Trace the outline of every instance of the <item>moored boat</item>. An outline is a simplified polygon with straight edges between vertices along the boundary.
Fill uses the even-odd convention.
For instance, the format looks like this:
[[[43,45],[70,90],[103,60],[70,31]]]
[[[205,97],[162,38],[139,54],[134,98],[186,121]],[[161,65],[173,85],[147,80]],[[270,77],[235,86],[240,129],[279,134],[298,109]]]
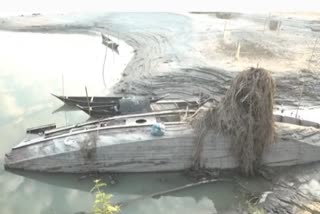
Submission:
[[[202,104],[196,100],[167,99],[165,99],[166,95],[159,97],[154,97],[150,98],[146,97],[85,97],[75,96],[71,97],[65,96],[52,95],[69,105],[74,106],[83,111],[89,115],[93,118],[100,118],[136,113],[143,113],[162,110],[165,109],[184,109],[186,108],[193,109],[197,108]]]
[[[94,118],[101,118],[114,116],[119,115],[123,115],[136,113],[140,113],[155,112],[163,110],[191,109],[197,109],[201,104],[200,102],[193,100],[194,101],[178,100],[174,99],[166,100],[160,100],[156,102],[151,102],[145,99],[140,100],[124,99],[119,100],[119,105],[111,107],[107,105],[96,106],[90,107],[77,105],[77,107],[89,115]]]
[[[193,135],[191,127],[186,123],[181,121],[181,117],[186,116],[196,111],[194,110],[176,110],[172,111],[164,111],[113,117],[98,121],[84,123],[76,126],[50,130],[41,135],[30,135],[18,145],[12,149],[10,153],[5,156],[5,168],[39,171],[79,173],[93,171],[105,172],[109,171],[122,172],[169,171],[183,169],[189,156],[189,150],[191,151]],[[152,126],[156,123],[162,123],[167,127],[164,136],[153,136],[150,131]],[[186,153],[182,152],[184,149]]]
[[[78,106],[76,105],[85,106],[92,106],[109,105],[113,106],[118,104],[119,100],[123,98],[124,97],[118,96],[111,97],[101,96],[87,96],[89,97],[83,96],[61,96],[53,94],[52,95],[66,104],[72,106]]]
[[[90,172],[150,172],[177,171],[187,169],[193,166],[195,151],[199,149],[199,145],[196,141],[198,133],[185,119],[197,111],[193,109],[183,110],[179,109],[138,114],[122,115],[65,127],[45,131],[39,134],[29,134],[26,139],[12,149],[5,159],[5,168],[49,172],[85,173]],[[302,164],[319,161],[320,143],[320,130],[316,128],[284,123],[276,123],[277,133],[277,143],[271,145],[264,151],[262,163],[268,166],[282,166]],[[228,137],[212,131],[205,138],[201,146],[200,167],[224,169],[236,168],[239,164],[231,150],[231,143]],[[159,123],[165,126],[164,135],[157,136],[153,135],[151,130],[154,125]]]
[[[117,53],[118,55],[119,53],[119,48],[118,50],[119,44],[115,42],[114,42],[108,37],[101,33],[102,39],[102,44],[109,48],[113,51]]]

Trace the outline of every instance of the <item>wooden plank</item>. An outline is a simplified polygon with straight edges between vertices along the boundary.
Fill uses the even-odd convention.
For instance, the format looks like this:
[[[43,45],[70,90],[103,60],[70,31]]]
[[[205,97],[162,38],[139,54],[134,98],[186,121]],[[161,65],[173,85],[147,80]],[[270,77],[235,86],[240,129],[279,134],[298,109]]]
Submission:
[[[132,114],[116,116],[108,118],[105,118],[100,120],[96,120],[88,122],[78,124],[70,126],[59,128],[51,131],[45,132],[45,135],[50,135],[50,134],[62,131],[71,129],[75,127],[78,127],[90,125],[98,123],[103,122],[120,119],[132,118],[135,117],[152,116],[156,116],[172,114],[186,113],[193,113],[196,111],[194,110],[169,110],[171,111],[152,112],[145,113],[139,114]]]
[[[29,140],[31,141],[28,144],[18,145],[14,147],[13,148],[13,149],[17,149],[31,145],[37,144],[48,141],[49,140],[73,136],[80,134],[95,132],[99,132],[105,130],[119,130],[123,131],[123,129],[134,128],[146,127],[150,127],[154,124],[154,120],[150,121],[152,122],[148,122],[141,124],[136,124],[122,125],[118,125],[107,127],[109,126],[103,127],[98,127],[91,129],[83,129],[78,131],[72,132],[67,133],[56,136],[38,139]],[[180,124],[188,126],[186,122],[169,122],[167,123],[163,123],[166,125],[175,125]],[[74,127],[77,128],[81,128],[79,127]]]
[[[43,133],[47,130],[54,129],[56,128],[56,124],[47,124],[49,125],[44,125],[36,127],[28,128],[26,131],[26,133],[30,134],[34,134],[34,133],[36,134],[40,132],[44,132]]]
[[[96,142],[98,146],[95,151],[94,155],[94,159],[85,159],[80,148],[80,139],[85,140],[89,137],[88,131],[81,131],[76,133],[75,138],[70,138],[69,142],[75,142],[73,146],[68,143],[68,138],[73,135],[64,135],[58,138],[45,139],[48,141],[42,144],[36,143],[13,150],[6,161],[12,167],[17,167],[35,170],[46,170],[48,166],[52,171],[71,172],[81,172],[93,170],[105,171],[138,172],[173,170],[182,170],[190,167],[193,162],[193,156],[195,149],[195,138],[196,134],[190,126],[186,123],[179,122],[167,127],[166,134],[162,137],[155,137],[150,134],[147,126],[152,124],[127,127],[127,129],[122,129],[118,127],[94,130],[99,134]],[[289,165],[304,164],[320,160],[320,130],[312,127],[306,127],[287,124],[276,123],[277,131],[277,143],[273,144],[266,148],[262,159],[262,163],[268,166],[284,166]],[[231,143],[229,138],[220,134],[211,131],[205,139],[200,157],[200,166],[207,168],[229,169],[238,167],[238,162],[231,150]],[[58,170],[57,166],[63,167]],[[127,130],[124,134],[123,130]]]

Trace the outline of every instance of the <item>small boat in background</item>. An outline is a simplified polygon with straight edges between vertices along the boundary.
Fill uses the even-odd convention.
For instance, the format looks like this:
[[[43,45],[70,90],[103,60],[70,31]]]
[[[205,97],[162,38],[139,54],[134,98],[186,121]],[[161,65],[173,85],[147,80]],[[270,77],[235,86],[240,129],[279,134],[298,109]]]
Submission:
[[[102,39],[102,44],[106,46],[118,54],[119,54],[119,49],[118,51],[119,44],[118,44],[115,42],[114,42],[108,37],[101,33]]]
[[[168,110],[185,109],[197,109],[201,103],[199,101],[192,99],[194,100],[169,99],[165,99],[168,95],[157,97],[147,98],[149,97],[101,97],[103,96],[95,97],[67,96],[60,96],[53,94],[52,95],[62,101],[68,105],[74,106],[83,111],[89,115],[93,118],[97,118],[110,117],[120,115],[136,113],[143,113],[155,111],[159,111],[164,109]]]
[[[71,106],[78,106],[76,105],[85,106],[97,106],[109,104],[118,104],[118,101],[124,97],[118,96],[113,97],[99,96],[87,96],[89,97],[83,96],[62,96],[56,95],[51,93],[51,95],[57,98],[66,104],[70,105]]]
[[[165,110],[177,110],[179,109],[183,110],[188,109],[192,109],[196,110],[200,105],[199,101],[192,100],[194,101],[189,101],[176,99],[160,100],[156,102],[153,102],[148,99],[120,99],[118,105],[111,106],[109,105],[94,106],[90,107],[77,105],[77,107],[92,117],[95,118],[111,117],[112,116],[129,114],[140,113],[155,112]]]

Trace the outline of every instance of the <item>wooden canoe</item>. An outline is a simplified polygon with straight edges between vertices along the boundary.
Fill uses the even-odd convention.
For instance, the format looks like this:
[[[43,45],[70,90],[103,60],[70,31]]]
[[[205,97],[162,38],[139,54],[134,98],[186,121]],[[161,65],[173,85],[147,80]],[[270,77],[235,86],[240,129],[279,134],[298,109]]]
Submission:
[[[105,119],[47,131],[42,135],[30,135],[18,145],[13,148],[5,158],[5,168],[49,172],[85,173],[90,172],[150,172],[179,171],[192,167],[194,153],[198,148],[195,142],[197,132],[183,119],[196,111],[194,110],[175,110],[171,111],[150,112],[142,114],[122,115]],[[285,123],[276,123],[277,142],[266,149],[263,155],[263,164],[270,166],[284,166],[311,163],[320,160],[320,129],[312,127],[301,126]],[[237,167],[238,163],[232,152],[230,139],[212,131],[205,137],[201,147],[200,160],[200,167],[207,168],[229,169]],[[151,127],[157,122],[162,122],[166,127],[164,136],[151,136]]]
[[[145,98],[147,97],[127,97],[129,98],[121,97],[78,97],[74,96],[70,97],[66,96],[60,96],[53,94],[51,94],[68,105],[74,106],[83,111],[89,115],[93,118],[97,118],[112,117],[112,116],[136,113],[143,113],[160,110],[179,109],[187,109],[185,108],[193,109],[198,108],[200,104],[198,101],[194,100],[188,101],[189,100],[169,99],[165,100],[166,95],[159,97]]]
[[[88,106],[88,102],[89,102],[89,106],[93,106],[106,105],[113,105],[111,106],[118,104],[120,99],[122,99],[122,97],[118,96],[120,97],[114,96],[116,97],[95,96],[88,96],[90,97],[82,96],[60,96],[53,94],[51,95],[57,98],[66,104],[73,106],[78,106],[76,105],[84,106]]]

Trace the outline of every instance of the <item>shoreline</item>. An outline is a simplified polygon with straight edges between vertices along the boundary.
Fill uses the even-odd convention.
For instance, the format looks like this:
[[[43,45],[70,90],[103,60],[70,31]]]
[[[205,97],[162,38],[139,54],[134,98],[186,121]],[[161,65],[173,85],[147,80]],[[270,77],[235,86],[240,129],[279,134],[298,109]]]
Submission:
[[[101,36],[99,31],[92,31],[85,33],[76,31],[74,32],[66,32],[58,30],[55,30],[55,32],[50,31],[49,35],[54,35],[54,37],[59,37],[56,39],[62,39],[66,34],[68,40],[71,35],[83,37],[84,36],[96,37],[96,40],[100,42],[96,44],[103,46],[103,58],[106,58],[104,66],[105,87],[101,88],[102,93],[94,94],[97,95],[101,94],[108,95],[113,94],[113,88],[121,79],[123,75],[125,69],[128,64],[132,59],[134,55],[134,49],[124,41],[118,38],[108,35],[111,40],[119,44],[119,50],[120,54],[116,53],[102,44]],[[31,34],[37,34],[45,36],[48,32],[44,29],[38,29],[37,31],[23,30],[1,29],[0,32],[7,33],[21,33],[21,36]],[[103,61],[101,61],[101,68],[98,72],[100,77],[100,73],[102,73]]]
[[[119,95],[133,95],[164,94],[174,91],[173,96],[184,98],[197,96],[201,93],[206,94],[215,94],[219,98],[223,95],[229,82],[239,71],[258,64],[270,69],[277,82],[279,93],[276,94],[276,101],[279,105],[298,106],[297,98],[301,92],[301,83],[297,76],[311,80],[306,82],[305,91],[315,91],[320,88],[317,83],[320,79],[314,72],[299,72],[302,68],[306,67],[305,62],[301,60],[294,64],[291,63],[300,55],[285,55],[287,48],[291,49],[292,43],[295,39],[301,53],[308,50],[307,45],[302,42],[301,38],[313,38],[312,33],[304,34],[310,22],[309,20],[295,23],[294,19],[285,19],[286,28],[282,30],[281,35],[271,32],[262,33],[264,20],[262,15],[257,16],[250,14],[239,14],[234,18],[227,21],[227,30],[228,34],[224,43],[223,38],[223,27],[226,21],[222,19],[218,19],[212,14],[191,14],[153,13],[149,14],[129,13],[109,13],[107,14],[89,14],[71,16],[65,15],[51,15],[47,17],[45,15],[8,18],[0,28],[12,31],[21,31],[51,33],[68,33],[93,34],[98,31],[119,38],[134,49],[134,54],[130,61],[124,69],[123,76],[113,89],[113,93]],[[302,104],[306,107],[320,104],[320,95],[305,92]],[[246,41],[241,48],[243,52],[241,60],[235,60],[230,51],[238,39]],[[292,30],[298,30],[297,35],[292,34]],[[249,55],[247,51],[252,49],[254,53]],[[267,38],[263,40],[258,39],[263,36]],[[283,38],[289,41],[283,44]],[[262,57],[258,62],[256,56]],[[147,14],[150,20],[144,19]],[[284,45],[278,46],[279,42]]]
[[[124,70],[123,78],[114,88],[115,93],[124,94],[134,94],[153,93],[162,94],[173,91],[173,96],[187,97],[197,96],[201,93],[216,95],[218,101],[227,89],[232,78],[242,67],[251,64],[250,59],[254,59],[255,55],[264,54],[265,49],[263,45],[270,44],[275,46],[284,39],[271,32],[266,33],[268,40],[259,42],[256,37],[263,34],[259,31],[256,31],[255,27],[261,27],[261,20],[245,16],[241,18],[240,25],[250,19],[250,23],[259,23],[252,28],[246,27],[243,31],[234,33],[227,43],[223,42],[221,27],[225,21],[210,17],[211,22],[207,23],[208,16],[202,20],[183,17],[179,15],[166,15],[152,14],[153,18],[158,21],[156,25],[151,21],[143,19],[143,15],[112,15],[105,17],[99,17],[94,21],[81,22],[77,24],[55,24],[34,27],[30,26],[22,30],[53,32],[65,31],[70,32],[92,32],[98,29],[115,37],[119,33],[119,37],[134,49],[134,55]],[[319,78],[317,72],[307,71],[302,72],[293,66],[282,72],[272,72],[278,84],[279,93],[276,98],[278,104],[288,104],[288,106],[294,106],[298,104],[297,97],[300,93],[302,83],[304,84],[305,90],[303,106],[307,105],[311,106],[320,103],[320,95],[316,94],[319,88]],[[275,198],[272,202],[268,197],[262,205],[270,209],[286,207],[291,208],[295,206],[290,203],[295,197],[296,191],[292,187],[300,187],[319,175],[313,174],[317,167],[311,169],[306,173],[298,171],[285,181],[293,185],[289,187],[284,187],[276,183],[284,177],[284,173],[277,173],[272,182],[276,188],[271,196]],[[252,48],[256,51],[246,57],[244,62],[234,61],[227,51],[234,46],[226,46],[233,43],[240,38],[244,39],[251,36],[252,40],[245,44],[244,49]],[[281,52],[288,46],[271,48],[272,57],[266,59],[272,60],[275,54],[277,60],[282,57],[285,65],[287,60]],[[235,30],[240,28],[236,20],[231,20],[229,24]],[[286,45],[299,41],[301,34],[297,37],[289,37],[290,41]],[[198,27],[194,29],[194,24],[200,22]],[[304,50],[304,44],[300,44],[300,48]],[[299,180],[303,173],[304,181]],[[290,200],[283,203],[282,198]],[[214,27],[206,30],[210,24]],[[288,25],[291,33],[293,27]],[[301,33],[306,29],[304,28],[297,33]],[[305,77],[306,82],[299,80]],[[262,43],[258,48],[254,45]],[[218,68],[214,66],[217,61]],[[307,38],[311,38],[310,33]],[[295,27],[299,29],[300,25]]]
[[[6,26],[0,26],[0,30],[19,32],[60,33],[67,34],[72,33],[90,35],[96,35],[100,32],[118,38],[133,49],[133,53],[122,71],[120,80],[109,89],[111,94],[122,96],[141,95],[161,95],[170,93],[172,97],[187,99],[191,97],[197,97],[201,94],[212,96],[214,93],[214,99],[218,102],[224,94],[228,87],[231,80],[241,69],[236,69],[239,63],[241,68],[248,68],[244,61],[244,63],[235,61],[228,56],[217,63],[221,57],[211,60],[211,53],[202,47],[207,46],[208,38],[212,33],[213,40],[221,42],[221,32],[211,33],[214,29],[219,29],[225,20],[214,19],[213,14],[167,14],[163,13],[147,14],[160,23],[160,27],[140,18],[146,14],[117,14],[98,14],[88,19],[88,15],[79,15],[71,18],[67,15],[52,15],[48,17],[44,15],[36,16],[8,18]],[[277,91],[275,101],[278,106],[284,105],[289,108],[309,108],[320,105],[320,95],[312,92],[320,88],[319,82],[320,78],[316,73],[307,71],[302,73],[299,69],[289,68],[284,71],[271,71],[277,83]],[[229,24],[228,31],[239,28],[237,19],[250,20],[260,23],[261,16],[238,14],[235,20],[228,20]],[[301,104],[297,97],[301,94],[302,83],[299,76],[305,82]],[[263,35],[259,32],[254,32],[250,29],[243,29],[247,33]],[[205,34],[204,42],[199,43],[199,35]],[[261,52],[264,57],[264,50],[253,46],[255,51]],[[209,27],[206,31],[202,31],[210,24],[219,25],[215,27]],[[279,36],[266,33],[267,37]],[[187,36],[178,36],[187,32]],[[182,27],[176,26],[177,23],[181,23]],[[228,38],[228,43],[235,38]],[[136,19],[138,23],[130,21]],[[215,50],[217,46],[210,47]],[[170,22],[176,22],[170,26]],[[226,55],[219,52],[218,55]]]
[[[227,20],[228,31],[235,32],[228,36],[225,46],[237,39],[243,39],[243,35],[253,35],[251,43],[241,48],[245,50],[251,47],[257,54],[245,55],[238,61],[227,55],[220,45],[223,34],[220,29],[226,21],[222,19],[218,19],[211,14],[191,14],[153,13],[149,14],[129,13],[110,13],[108,14],[89,14],[71,16],[65,15],[35,16],[7,18],[5,24],[0,25],[0,30],[24,32],[59,33],[67,34],[72,33],[91,35],[101,32],[119,38],[131,47],[134,53],[125,67],[119,82],[114,85],[111,93],[117,95],[160,95],[170,93],[175,97],[186,99],[190,97],[197,97],[201,94],[213,96],[219,101],[226,91],[231,80],[239,71],[257,65],[252,57],[261,56],[261,61],[266,60],[265,63],[275,61],[273,67],[277,65],[279,60],[284,63],[278,69],[272,70],[272,75],[276,79],[277,91],[275,100],[277,105],[283,105],[294,108],[299,105],[306,108],[320,105],[320,94],[312,93],[320,89],[320,78],[314,70],[301,72],[306,65],[288,67],[282,72],[280,68],[295,60],[294,58],[288,60],[286,54],[283,59],[274,59],[265,54],[266,49],[255,45],[260,43],[255,37],[263,35],[271,41],[262,41],[263,45],[273,44],[267,53],[276,55],[288,46],[274,48],[279,39],[286,38],[293,29],[298,30],[298,36],[288,37],[289,43],[296,39],[299,47],[306,44],[300,44],[302,34],[308,26],[301,27],[301,20],[296,24],[292,18],[286,20],[289,29],[283,30],[283,36],[270,32],[263,33],[258,30],[264,22],[261,15],[256,16],[251,14],[239,14],[233,19]],[[301,93],[302,82],[304,86],[303,96],[300,103],[297,98]],[[240,27],[247,23],[254,24],[253,27]],[[306,38],[311,38],[312,34],[308,33]],[[150,16],[150,20],[145,20],[146,15]],[[243,33],[236,33],[243,28]],[[307,20],[305,25],[311,22]],[[4,21],[0,18],[0,23]],[[209,46],[208,41],[212,41]]]

